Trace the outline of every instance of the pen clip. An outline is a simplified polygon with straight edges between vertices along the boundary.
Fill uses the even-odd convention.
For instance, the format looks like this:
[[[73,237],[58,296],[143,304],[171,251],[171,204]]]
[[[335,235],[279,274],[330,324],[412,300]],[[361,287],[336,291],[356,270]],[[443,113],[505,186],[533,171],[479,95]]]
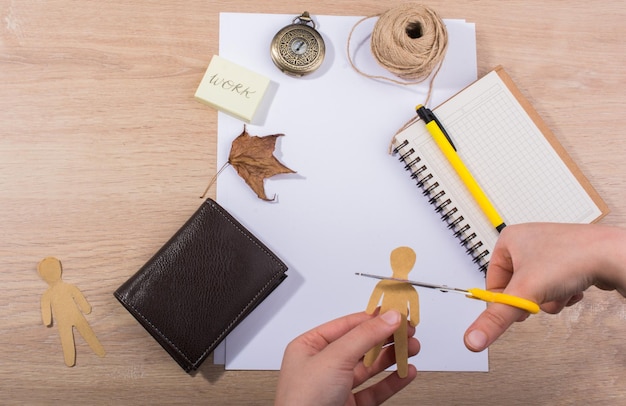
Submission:
[[[432,121],[434,121],[441,131],[456,153],[457,150],[451,138],[447,132],[444,127],[431,110],[424,106],[420,104],[420,105],[416,106],[416,111],[419,117],[427,124]]]
[[[450,136],[447,132],[443,126],[434,114],[433,115],[433,119],[440,129],[450,144],[454,150],[454,151],[458,151],[457,150]]]

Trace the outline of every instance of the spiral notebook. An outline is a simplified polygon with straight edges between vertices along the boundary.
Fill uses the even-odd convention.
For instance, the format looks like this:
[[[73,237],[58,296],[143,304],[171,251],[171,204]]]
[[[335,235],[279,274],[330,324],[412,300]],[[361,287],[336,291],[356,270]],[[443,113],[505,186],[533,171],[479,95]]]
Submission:
[[[608,213],[608,207],[531,105],[522,95],[504,69],[499,66],[433,110],[455,145],[458,154],[507,225],[529,222],[593,223]],[[482,272],[486,271],[498,234],[436,144],[422,121],[418,120],[395,136],[392,144],[395,152],[435,210],[447,224]]]

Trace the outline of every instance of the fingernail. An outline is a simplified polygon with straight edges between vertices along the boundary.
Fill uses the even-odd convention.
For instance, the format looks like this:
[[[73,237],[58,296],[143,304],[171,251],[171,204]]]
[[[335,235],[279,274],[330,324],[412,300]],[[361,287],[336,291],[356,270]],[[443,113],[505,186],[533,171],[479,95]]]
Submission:
[[[486,347],[487,343],[487,336],[483,331],[479,330],[473,330],[467,334],[466,338],[466,342],[468,346],[472,349],[476,351],[482,351]]]
[[[382,319],[390,325],[392,325],[396,324],[400,322],[400,316],[399,312],[392,310],[385,313],[381,316]]]

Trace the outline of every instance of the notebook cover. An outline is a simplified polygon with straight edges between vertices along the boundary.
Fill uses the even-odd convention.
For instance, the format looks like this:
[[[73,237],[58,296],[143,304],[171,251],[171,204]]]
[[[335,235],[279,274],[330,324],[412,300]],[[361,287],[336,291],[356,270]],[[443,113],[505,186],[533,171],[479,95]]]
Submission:
[[[249,231],[213,200],[207,199],[202,205],[162,248],[135,274],[115,291],[114,295],[122,304],[177,362],[187,372],[195,370],[236,325],[240,322],[286,278],[287,266]]]

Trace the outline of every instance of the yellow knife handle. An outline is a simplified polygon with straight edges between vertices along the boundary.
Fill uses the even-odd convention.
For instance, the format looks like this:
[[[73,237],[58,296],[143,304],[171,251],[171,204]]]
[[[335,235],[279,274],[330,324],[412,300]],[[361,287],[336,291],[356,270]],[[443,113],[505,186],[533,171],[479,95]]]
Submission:
[[[469,294],[468,297],[480,300],[487,302],[504,304],[525,310],[530,313],[535,314],[540,311],[539,305],[529,300],[515,296],[502,293],[493,292],[478,288],[472,288],[467,290]]]

